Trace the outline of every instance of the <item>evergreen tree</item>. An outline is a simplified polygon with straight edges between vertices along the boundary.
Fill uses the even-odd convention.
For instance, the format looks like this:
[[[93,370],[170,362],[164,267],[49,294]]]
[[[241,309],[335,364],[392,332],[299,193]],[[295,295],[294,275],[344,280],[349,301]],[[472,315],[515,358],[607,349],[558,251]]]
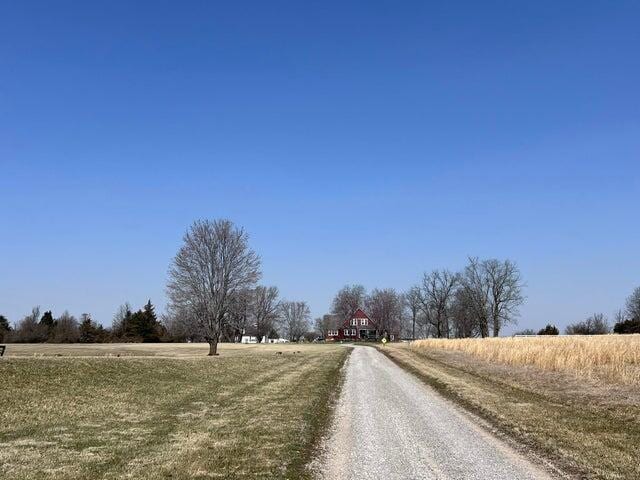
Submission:
[[[50,329],[51,328],[55,325],[55,321],[53,317],[52,312],[51,310],[45,312],[44,313],[40,320],[40,325],[43,325]]]
[[[123,320],[124,328],[124,336],[128,339],[145,342],[159,342],[163,332],[162,326],[158,321],[154,306],[149,299],[144,308],[133,313],[127,312]]]
[[[138,330],[138,334],[141,338],[143,342],[157,342],[160,340],[161,328],[155,313],[155,309],[150,300],[149,300],[142,311],[139,311],[139,319],[137,324]]]
[[[7,337],[7,335],[11,330],[11,328],[8,319],[2,315],[0,315],[0,342],[1,342],[5,341],[5,337]]]
[[[538,332],[538,335],[559,335],[559,331],[557,327],[555,325],[549,324],[544,328],[542,329]]]
[[[80,333],[79,341],[83,343],[101,343],[109,340],[109,331],[105,329],[102,325],[98,324],[91,319],[90,315],[86,314],[82,314],[81,321],[79,329]]]
[[[614,333],[621,334],[636,334],[640,333],[640,318],[635,319],[628,319],[622,320],[616,323],[613,329]]]

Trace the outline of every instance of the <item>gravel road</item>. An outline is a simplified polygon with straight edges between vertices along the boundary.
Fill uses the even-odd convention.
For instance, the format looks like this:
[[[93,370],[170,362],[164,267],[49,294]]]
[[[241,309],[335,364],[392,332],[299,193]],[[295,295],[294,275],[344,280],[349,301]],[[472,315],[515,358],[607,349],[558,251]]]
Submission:
[[[323,453],[316,468],[320,477],[327,480],[372,479],[408,479],[548,480],[550,476],[474,423],[473,419],[373,348],[369,347],[355,347],[346,365],[346,377],[332,429],[324,444]]]

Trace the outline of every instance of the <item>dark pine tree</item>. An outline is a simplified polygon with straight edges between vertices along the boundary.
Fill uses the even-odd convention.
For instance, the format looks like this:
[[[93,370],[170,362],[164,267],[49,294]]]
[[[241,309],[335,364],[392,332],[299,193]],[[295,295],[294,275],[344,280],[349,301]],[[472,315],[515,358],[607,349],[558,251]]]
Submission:
[[[128,321],[127,335],[128,337],[137,341],[148,342],[159,342],[162,332],[162,327],[158,321],[155,312],[155,308],[149,300],[142,310],[139,310],[133,313]]]
[[[628,319],[620,321],[616,323],[613,329],[614,333],[621,334],[636,334],[640,333],[640,318],[635,319]]]
[[[139,332],[143,342],[158,342],[160,339],[160,326],[155,313],[155,308],[149,299],[147,303],[144,307],[142,314],[141,321],[139,325]]]
[[[8,320],[5,316],[1,315],[0,316],[0,342],[4,341],[4,340],[7,335],[11,330],[11,328]]]
[[[541,329],[538,333],[538,335],[559,335],[559,331],[557,327],[554,325],[548,324],[545,328]]]
[[[40,320],[40,325],[43,325],[50,329],[55,325],[55,321],[53,317],[52,313],[50,310],[45,312],[44,313]]]
[[[39,324],[41,327],[43,336],[45,341],[51,341],[53,334],[53,330],[56,324],[56,322],[52,314],[51,310],[44,312],[44,313],[40,320]]]
[[[79,326],[80,334],[79,341],[83,343],[101,343],[109,341],[110,336],[110,332],[101,325],[93,321],[88,314],[83,314],[81,318],[80,328]]]

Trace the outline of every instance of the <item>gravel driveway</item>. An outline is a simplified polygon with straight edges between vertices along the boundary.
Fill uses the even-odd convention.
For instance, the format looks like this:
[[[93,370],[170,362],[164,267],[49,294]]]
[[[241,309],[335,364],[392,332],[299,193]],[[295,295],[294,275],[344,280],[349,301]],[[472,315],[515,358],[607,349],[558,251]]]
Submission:
[[[316,467],[320,477],[329,480],[366,479],[451,479],[508,480],[550,479],[546,473],[526,460],[519,454],[475,424],[471,417],[463,412],[373,348],[369,347],[355,347],[346,365],[346,379],[337,407],[332,430],[324,445],[323,454]]]

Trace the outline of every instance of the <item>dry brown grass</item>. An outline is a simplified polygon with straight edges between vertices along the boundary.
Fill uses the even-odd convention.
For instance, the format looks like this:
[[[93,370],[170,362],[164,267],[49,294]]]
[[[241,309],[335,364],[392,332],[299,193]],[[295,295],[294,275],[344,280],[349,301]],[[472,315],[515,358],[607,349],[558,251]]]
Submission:
[[[189,358],[206,356],[209,350],[208,343],[107,343],[103,344],[7,344],[6,357],[36,357],[59,356],[88,357],[97,356],[116,357],[149,356],[158,357]],[[301,350],[301,345],[297,344],[234,344],[222,343],[217,347],[221,357],[245,356],[253,353],[262,354],[280,351],[287,353]],[[313,345],[304,345],[305,352],[319,352],[326,346],[315,344]]]
[[[222,345],[220,357],[206,357],[207,346],[202,344],[166,345],[114,345],[81,346],[33,345],[9,346],[8,357],[0,359],[0,478],[40,479],[193,478],[307,478],[306,463],[329,415],[330,399],[336,391],[340,376],[339,371],[349,350],[339,346],[285,345]]]
[[[547,371],[568,372],[581,376],[628,385],[640,386],[640,335],[605,335],[601,336],[556,336],[472,339],[435,339],[419,340],[411,343],[410,348],[418,352],[437,349],[458,351],[466,353],[490,362],[514,366],[533,366]]]

